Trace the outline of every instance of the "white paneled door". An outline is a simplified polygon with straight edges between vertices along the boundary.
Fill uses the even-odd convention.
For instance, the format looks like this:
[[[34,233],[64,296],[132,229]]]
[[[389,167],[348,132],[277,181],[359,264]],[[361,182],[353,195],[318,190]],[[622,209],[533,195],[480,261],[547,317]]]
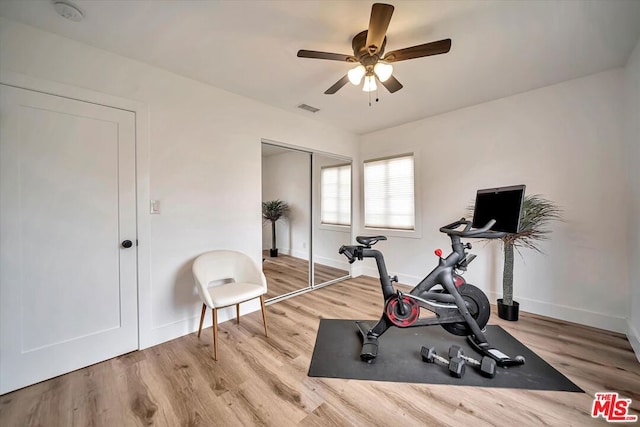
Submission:
[[[136,217],[135,194],[135,116],[132,112],[42,93],[0,85],[0,393],[5,393],[134,350],[138,348]]]

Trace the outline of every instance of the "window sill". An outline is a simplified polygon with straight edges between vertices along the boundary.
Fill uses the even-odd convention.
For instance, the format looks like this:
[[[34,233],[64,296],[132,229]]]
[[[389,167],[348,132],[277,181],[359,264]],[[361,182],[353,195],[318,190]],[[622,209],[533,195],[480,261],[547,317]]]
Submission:
[[[364,227],[362,232],[366,235],[383,235],[387,237],[394,237],[407,238],[420,239],[422,236],[421,230],[417,229],[411,230],[389,229],[381,228],[376,228]]]
[[[349,233],[351,232],[351,226],[349,225],[342,225],[322,224],[318,224],[318,229],[322,230],[338,232]]]

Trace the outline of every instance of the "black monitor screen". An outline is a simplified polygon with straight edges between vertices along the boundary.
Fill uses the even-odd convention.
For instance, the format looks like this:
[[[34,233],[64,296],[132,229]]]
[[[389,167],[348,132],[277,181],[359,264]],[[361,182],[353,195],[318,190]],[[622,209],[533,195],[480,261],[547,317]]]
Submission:
[[[496,219],[496,223],[490,230],[512,233],[518,233],[521,212],[525,189],[524,185],[478,190],[476,199],[472,226],[475,228],[482,228],[492,219]]]

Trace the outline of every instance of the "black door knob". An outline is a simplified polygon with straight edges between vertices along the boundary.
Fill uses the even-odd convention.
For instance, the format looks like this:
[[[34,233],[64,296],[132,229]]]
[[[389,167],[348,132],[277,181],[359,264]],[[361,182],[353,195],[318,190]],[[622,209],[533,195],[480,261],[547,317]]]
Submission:
[[[121,244],[122,247],[125,248],[129,248],[133,245],[131,240],[124,240]]]

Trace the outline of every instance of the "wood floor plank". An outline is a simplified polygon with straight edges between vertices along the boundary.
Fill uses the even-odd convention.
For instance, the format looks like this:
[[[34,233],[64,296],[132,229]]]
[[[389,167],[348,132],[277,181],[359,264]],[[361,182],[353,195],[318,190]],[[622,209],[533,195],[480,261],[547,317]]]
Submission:
[[[347,417],[337,411],[332,407],[325,403],[323,403],[313,411],[299,423],[300,426],[311,427],[340,426],[347,426],[354,425],[349,422]]]
[[[263,261],[262,265],[268,284],[267,299],[277,297],[285,294],[303,289],[309,287],[309,275],[308,262],[303,260],[286,255],[281,254],[277,257],[269,257],[268,251],[263,251]]]
[[[527,426],[531,425],[576,426],[603,425],[604,419],[591,419],[590,412],[594,394],[601,391],[615,391],[632,400],[632,414],[640,415],[640,365],[624,335],[522,312],[519,322],[506,322],[493,313],[489,323],[499,325],[582,388],[586,393],[561,392],[313,378],[307,376],[320,319],[377,319],[383,309],[379,283],[375,278],[359,277],[269,305],[266,310],[269,324],[269,338],[265,337],[260,311],[245,315],[239,325],[233,319],[220,325],[219,361],[213,361],[211,331],[204,331],[199,340],[194,333],[148,349],[131,353],[4,395],[0,397],[0,426],[179,426],[183,425],[220,426],[253,425],[282,426],[365,426],[388,425],[420,426],[499,425]]]

